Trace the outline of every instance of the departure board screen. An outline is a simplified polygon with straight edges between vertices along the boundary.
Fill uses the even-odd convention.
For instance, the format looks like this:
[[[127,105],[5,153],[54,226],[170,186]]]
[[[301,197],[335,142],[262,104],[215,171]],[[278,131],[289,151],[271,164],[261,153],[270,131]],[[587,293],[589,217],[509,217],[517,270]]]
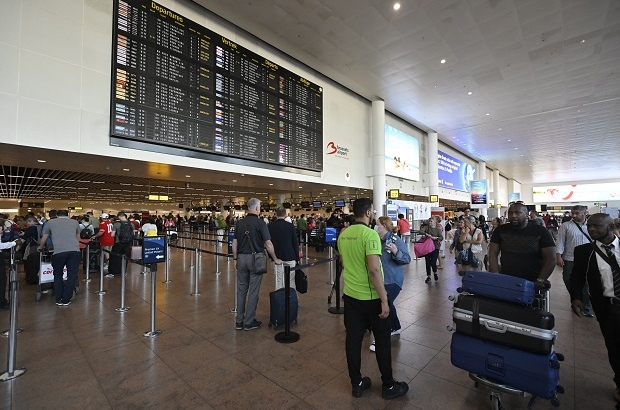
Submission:
[[[220,160],[235,158],[313,171],[323,171],[322,88],[224,37],[152,1],[140,0],[116,0],[114,13],[111,118],[111,143],[118,145],[119,140],[143,142],[142,147],[155,146],[172,148],[163,152],[175,153],[175,148],[208,154],[205,158]]]

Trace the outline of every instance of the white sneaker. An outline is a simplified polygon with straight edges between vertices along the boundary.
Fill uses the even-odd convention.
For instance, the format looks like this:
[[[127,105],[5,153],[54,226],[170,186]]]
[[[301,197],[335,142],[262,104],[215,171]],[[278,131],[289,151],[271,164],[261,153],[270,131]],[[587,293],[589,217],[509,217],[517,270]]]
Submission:
[[[373,341],[370,346],[370,348],[369,346],[370,351],[375,352],[375,341]]]
[[[397,329],[399,330],[395,330],[391,331],[391,336],[398,335],[401,333],[401,329]]]

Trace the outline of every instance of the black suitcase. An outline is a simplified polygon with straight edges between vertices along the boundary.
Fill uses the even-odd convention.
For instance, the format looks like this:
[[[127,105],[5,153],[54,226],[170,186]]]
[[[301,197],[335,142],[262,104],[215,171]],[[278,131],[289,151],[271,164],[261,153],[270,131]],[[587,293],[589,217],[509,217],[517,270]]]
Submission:
[[[118,243],[113,245],[109,258],[108,265],[108,274],[119,275],[121,274],[121,269],[122,265],[121,264],[122,258],[120,254],[124,248],[124,244]]]
[[[458,295],[453,308],[453,318],[456,332],[488,340],[508,346],[540,354],[550,354],[557,335],[554,326],[554,317],[551,313],[528,306],[519,305],[503,301],[472,295]]]
[[[27,284],[38,284],[39,282],[40,253],[41,252],[35,251],[31,251],[27,258],[25,262],[25,278]]]
[[[285,288],[282,288],[269,293],[270,305],[270,316],[269,327],[274,326],[272,327],[276,328],[284,324],[285,320]],[[292,288],[289,288],[290,292],[290,309],[289,322],[297,321],[298,307],[298,298],[296,290]]]

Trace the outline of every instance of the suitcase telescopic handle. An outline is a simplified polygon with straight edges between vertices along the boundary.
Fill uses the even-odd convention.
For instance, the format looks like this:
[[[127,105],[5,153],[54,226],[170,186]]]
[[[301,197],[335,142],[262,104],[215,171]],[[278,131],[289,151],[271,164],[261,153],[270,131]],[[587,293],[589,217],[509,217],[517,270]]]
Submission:
[[[506,333],[507,329],[507,325],[496,322],[489,321],[485,321],[484,324],[486,329],[493,332],[500,333]]]

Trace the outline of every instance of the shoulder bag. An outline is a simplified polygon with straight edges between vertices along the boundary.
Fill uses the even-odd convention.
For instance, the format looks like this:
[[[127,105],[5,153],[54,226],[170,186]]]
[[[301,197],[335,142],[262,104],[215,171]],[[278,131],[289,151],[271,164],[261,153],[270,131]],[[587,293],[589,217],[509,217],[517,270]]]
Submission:
[[[250,247],[252,251],[253,263],[254,270],[251,273],[258,275],[266,274],[267,270],[267,262],[266,257],[264,252],[256,252],[254,248],[253,243],[250,236],[248,231],[245,231],[245,234],[249,242]]]
[[[299,269],[295,271],[295,285],[297,292],[304,294],[307,293],[308,289],[308,278],[306,274],[300,269]]]

